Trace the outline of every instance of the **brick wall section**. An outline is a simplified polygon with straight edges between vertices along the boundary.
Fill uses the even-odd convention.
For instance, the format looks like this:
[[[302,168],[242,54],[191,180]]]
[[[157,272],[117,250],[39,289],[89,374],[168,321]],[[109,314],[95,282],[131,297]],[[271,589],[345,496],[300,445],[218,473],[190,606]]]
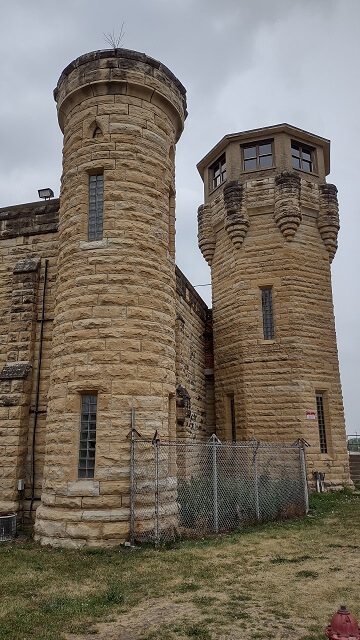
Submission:
[[[208,438],[212,433],[211,429],[214,423],[206,413],[206,361],[211,364],[212,346],[207,306],[190,283],[178,268],[176,268],[176,374],[176,382],[177,394],[176,398],[177,412],[177,440],[203,440]]]
[[[45,258],[50,260],[48,295],[46,311],[47,321],[44,334],[43,362],[40,391],[40,407],[45,410],[48,390],[51,334],[51,322],[53,307],[53,289],[57,248],[56,232],[59,201],[54,200],[48,203],[33,203],[0,209],[0,316],[2,329],[0,351],[0,511],[26,509],[31,492],[31,468],[33,415],[30,410],[34,407],[38,351],[39,319],[41,306],[43,267]],[[38,421],[36,440],[35,465],[36,498],[40,498],[42,479],[43,455],[45,436],[45,415],[40,415]],[[25,480],[25,491],[20,494],[17,489],[17,483],[20,478]]]

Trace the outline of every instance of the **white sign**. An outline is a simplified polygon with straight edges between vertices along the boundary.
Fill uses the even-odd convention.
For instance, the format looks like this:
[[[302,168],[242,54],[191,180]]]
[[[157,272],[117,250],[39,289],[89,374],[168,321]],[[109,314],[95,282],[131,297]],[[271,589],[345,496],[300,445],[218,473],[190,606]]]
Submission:
[[[313,411],[307,411],[306,414],[306,419],[309,420],[315,420],[316,418],[316,413]]]

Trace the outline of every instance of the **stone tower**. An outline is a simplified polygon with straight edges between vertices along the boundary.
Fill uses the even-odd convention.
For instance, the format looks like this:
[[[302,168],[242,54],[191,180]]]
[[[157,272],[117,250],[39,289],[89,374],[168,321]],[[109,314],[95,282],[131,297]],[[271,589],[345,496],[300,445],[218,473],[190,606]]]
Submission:
[[[54,93],[57,104],[59,124],[64,135],[63,164],[59,219],[59,242],[50,388],[46,433],[46,448],[42,501],[36,513],[36,537],[44,543],[63,545],[118,543],[129,536],[129,438],[131,407],[136,409],[136,428],[146,438],[158,431],[169,438],[174,427],[175,360],[174,169],[175,145],[181,134],[186,114],[185,89],[172,73],[159,62],[140,53],[119,49],[111,51],[97,51],[79,57],[63,71]]]
[[[325,472],[328,485],[339,486],[349,481],[344,419],[333,310],[330,265],[336,251],[339,224],[336,186],[325,183],[329,170],[329,141],[287,124],[225,136],[199,163],[198,168],[204,182],[205,200],[198,213],[200,250],[211,267],[213,292],[214,366],[217,432],[222,439],[245,439],[255,435],[258,439],[292,442],[298,438],[306,439],[309,481],[313,471]]]

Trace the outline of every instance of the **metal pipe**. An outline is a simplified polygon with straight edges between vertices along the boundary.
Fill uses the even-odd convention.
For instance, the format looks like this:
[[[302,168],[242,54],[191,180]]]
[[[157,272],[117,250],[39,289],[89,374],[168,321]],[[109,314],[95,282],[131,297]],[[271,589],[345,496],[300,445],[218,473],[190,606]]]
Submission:
[[[48,261],[46,258],[44,268],[44,274],[42,302],[39,342],[38,355],[38,363],[36,381],[35,400],[33,426],[32,439],[31,462],[31,498],[29,512],[29,518],[31,519],[33,503],[35,498],[35,453],[36,435],[37,419],[39,411],[39,396],[41,372],[42,353],[43,341],[43,333],[45,317],[45,301],[47,281]]]
[[[132,406],[131,413],[131,449],[130,472],[130,541],[131,545],[134,545],[135,532],[134,531],[135,517],[134,519],[135,511],[135,497],[134,493],[135,487],[135,471],[134,467],[135,459],[135,410]]]
[[[154,530],[155,546],[159,545],[159,442],[158,438],[155,438],[153,443],[154,445],[154,463],[155,479],[154,477],[155,485],[155,493],[154,516]]]
[[[216,448],[218,443],[214,437],[213,442],[212,456],[213,476],[213,500],[214,522],[214,533],[218,533],[219,528],[218,519],[218,490],[217,467],[217,452]]]

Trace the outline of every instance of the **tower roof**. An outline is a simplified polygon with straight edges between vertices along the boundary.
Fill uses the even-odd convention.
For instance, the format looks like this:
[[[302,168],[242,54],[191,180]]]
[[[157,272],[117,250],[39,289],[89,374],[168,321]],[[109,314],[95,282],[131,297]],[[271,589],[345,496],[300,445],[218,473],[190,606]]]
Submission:
[[[238,142],[242,143],[257,139],[274,135],[280,133],[285,133],[292,137],[306,142],[311,145],[319,146],[323,148],[325,165],[325,171],[327,176],[330,172],[330,140],[327,139],[302,129],[286,123],[279,124],[225,135],[200,161],[197,165],[197,169],[203,179],[205,167],[212,163],[224,150],[230,142]]]

